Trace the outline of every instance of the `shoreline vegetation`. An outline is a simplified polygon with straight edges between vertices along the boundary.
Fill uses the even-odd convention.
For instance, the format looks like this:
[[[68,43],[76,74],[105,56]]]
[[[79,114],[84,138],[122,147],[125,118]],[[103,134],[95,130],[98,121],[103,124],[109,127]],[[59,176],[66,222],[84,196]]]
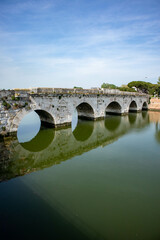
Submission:
[[[113,84],[107,83],[103,83],[101,86],[101,88],[116,89],[120,90],[121,91],[134,92],[138,92],[148,94],[152,96],[150,97],[159,97],[160,95],[160,78],[159,76],[157,83],[158,84],[149,83],[151,82],[139,81],[132,81],[127,84],[128,85],[123,85],[120,87],[117,86]]]

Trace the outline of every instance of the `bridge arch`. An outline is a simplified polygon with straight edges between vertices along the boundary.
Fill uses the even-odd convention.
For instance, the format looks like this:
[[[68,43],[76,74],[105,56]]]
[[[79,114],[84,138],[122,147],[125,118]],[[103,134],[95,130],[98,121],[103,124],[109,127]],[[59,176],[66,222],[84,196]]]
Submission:
[[[87,119],[89,120],[94,119],[94,111],[92,107],[89,103],[85,102],[83,102],[79,104],[76,108],[78,114],[78,118],[81,119]]]
[[[38,115],[40,119],[41,123],[41,127],[45,126],[48,127],[55,127],[55,124],[53,116],[48,112],[44,110],[40,109],[36,109],[38,110],[34,110]]]
[[[144,102],[142,105],[142,110],[148,110],[148,106],[147,102]]]
[[[130,104],[129,107],[129,112],[137,112],[138,108],[137,110],[137,105],[136,101],[133,100]]]
[[[47,112],[46,110],[40,109],[31,109],[27,110],[24,108],[20,110],[12,120],[11,118],[11,124],[10,131],[13,132],[17,132],[18,128],[20,124],[20,123],[25,116],[30,113],[34,111],[37,113],[40,119],[41,123],[41,127],[45,126],[48,127],[54,127],[55,125],[54,119],[51,113]]]
[[[121,106],[117,101],[112,101],[114,102],[109,103],[105,110],[105,115],[108,114],[120,115],[122,111],[122,107]]]

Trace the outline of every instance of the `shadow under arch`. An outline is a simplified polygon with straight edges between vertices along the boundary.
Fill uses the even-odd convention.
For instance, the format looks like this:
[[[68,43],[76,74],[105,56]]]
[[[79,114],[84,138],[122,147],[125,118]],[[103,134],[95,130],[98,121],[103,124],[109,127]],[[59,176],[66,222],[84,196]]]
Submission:
[[[38,115],[40,119],[41,123],[41,127],[54,128],[55,126],[55,124],[54,119],[50,113],[46,111],[41,109],[36,109],[38,110],[34,110]]]
[[[148,110],[148,106],[147,102],[144,102],[142,106],[142,111],[147,111]]]
[[[121,115],[121,106],[118,102],[114,101],[110,103],[106,108],[105,112],[106,114]]]
[[[80,119],[93,120],[94,118],[94,111],[90,104],[89,104],[86,102],[81,102],[83,103],[79,104],[76,108],[78,114],[78,118]]]
[[[90,121],[78,120],[78,123],[76,127],[73,132],[73,134],[74,138],[78,141],[85,141],[89,139],[92,134],[94,127],[94,121]]]
[[[111,132],[113,132],[120,126],[121,120],[122,117],[120,116],[113,116],[109,115],[105,117],[105,122],[104,120],[105,128]]]
[[[50,145],[54,138],[55,132],[55,130],[53,129],[40,129],[40,130],[36,136],[34,138],[27,142],[20,143],[21,146],[25,149],[31,152],[39,152],[45,149]]]
[[[137,103],[134,101],[132,101],[129,106],[129,112],[137,112]]]

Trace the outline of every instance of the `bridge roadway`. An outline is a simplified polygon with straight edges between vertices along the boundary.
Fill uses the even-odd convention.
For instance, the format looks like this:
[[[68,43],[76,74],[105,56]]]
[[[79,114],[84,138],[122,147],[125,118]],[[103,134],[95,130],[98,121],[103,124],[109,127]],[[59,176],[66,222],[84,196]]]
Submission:
[[[59,129],[46,129],[43,134],[43,130],[39,132],[37,136],[29,142],[23,143],[20,144],[16,138],[12,139],[11,137],[4,138],[3,142],[1,142],[0,151],[0,181],[2,181],[43,169],[62,162],[89,151],[98,147],[103,147],[117,140],[122,136],[131,131],[135,129],[139,129],[139,131],[149,124],[149,115],[145,112],[135,114],[131,114],[124,116],[109,116],[104,120],[87,122],[83,120],[80,124],[79,122],[73,133],[71,128]]]
[[[31,89],[25,89],[3,90],[0,91],[0,134],[16,132],[21,121],[26,114],[32,111],[34,111],[39,115],[42,125],[47,125],[53,127],[58,127],[62,126],[71,125],[72,119],[73,114],[76,108],[78,113],[78,117],[81,118],[91,119],[95,120],[103,118],[108,114],[117,114],[124,115],[131,111],[135,111],[138,112],[148,108],[148,104],[149,96],[145,94],[141,94],[136,92],[122,92],[118,90],[100,89],[101,90],[85,89],[67,89],[45,88],[33,88]]]

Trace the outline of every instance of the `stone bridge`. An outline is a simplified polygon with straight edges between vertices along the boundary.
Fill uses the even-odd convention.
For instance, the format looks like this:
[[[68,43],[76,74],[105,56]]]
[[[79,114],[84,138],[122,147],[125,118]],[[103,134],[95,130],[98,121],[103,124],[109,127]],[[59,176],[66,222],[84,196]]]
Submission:
[[[100,89],[101,90],[83,89],[68,89],[46,88],[33,88],[29,89],[25,89],[3,90],[0,91],[0,134],[16,132],[21,121],[26,114],[34,110],[39,116],[41,121],[41,125],[47,125],[53,127],[57,127],[62,126],[71,125],[73,113],[77,110],[78,118],[92,119],[95,120],[104,118],[108,114],[115,114],[124,115],[131,111],[137,112],[148,109],[148,102],[149,98],[148,95],[135,92],[122,92],[118,90]]]

